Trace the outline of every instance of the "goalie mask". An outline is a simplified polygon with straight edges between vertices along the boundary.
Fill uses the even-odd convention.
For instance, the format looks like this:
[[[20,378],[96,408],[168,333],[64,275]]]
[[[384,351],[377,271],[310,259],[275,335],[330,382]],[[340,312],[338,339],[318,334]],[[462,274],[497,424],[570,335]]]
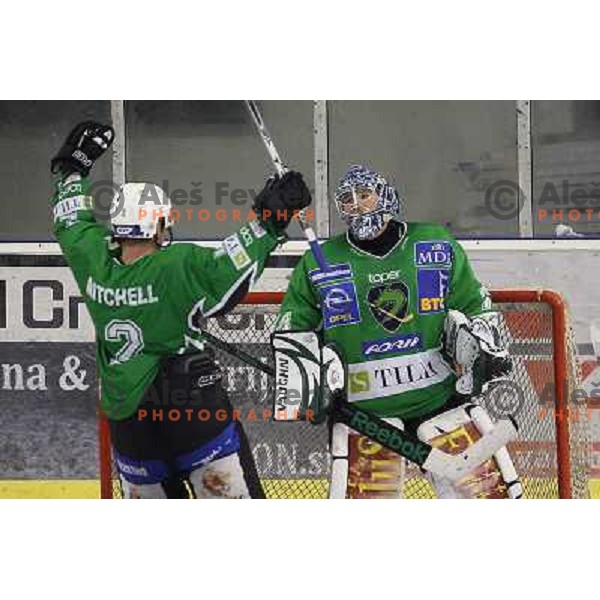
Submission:
[[[384,229],[387,222],[395,218],[404,218],[404,212],[403,203],[395,187],[389,184],[386,179],[374,171],[360,165],[353,165],[340,181],[335,196],[335,204],[341,218],[347,225],[353,236],[360,240],[375,239]]]
[[[111,204],[110,219],[113,236],[118,239],[131,239],[136,240],[153,239],[159,230],[159,224],[162,218],[166,230],[170,231],[173,224],[171,217],[171,202],[169,197],[163,189],[157,185],[150,183],[125,183],[115,195]]]

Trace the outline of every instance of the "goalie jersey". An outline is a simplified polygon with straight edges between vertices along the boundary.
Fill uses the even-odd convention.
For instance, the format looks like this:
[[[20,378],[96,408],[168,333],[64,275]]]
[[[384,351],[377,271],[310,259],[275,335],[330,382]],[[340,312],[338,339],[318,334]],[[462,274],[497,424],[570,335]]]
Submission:
[[[307,252],[295,268],[278,317],[277,330],[321,330],[325,342],[334,342],[348,366],[348,400],[383,417],[416,418],[440,408],[454,392],[456,377],[441,352],[443,326],[447,311],[452,308],[471,316],[493,311],[488,293],[474,275],[465,252],[444,227],[425,223],[401,223],[398,242],[386,255],[379,257],[366,252],[353,245],[346,233],[321,244],[331,269],[325,272],[320,271],[311,253]]]
[[[169,356],[202,348],[201,318],[219,314],[245,282],[252,284],[264,269],[269,253],[279,244],[276,237],[252,221],[224,240],[220,248],[215,250],[188,243],[171,245],[127,265],[119,261],[118,247],[111,249],[110,232],[94,218],[86,179],[70,182],[58,181],[55,194],[52,199],[55,234],[82,294],[95,327],[97,343],[97,365],[101,386],[101,407],[110,418],[117,420],[124,419],[134,414],[143,394],[157,375],[163,358]]]

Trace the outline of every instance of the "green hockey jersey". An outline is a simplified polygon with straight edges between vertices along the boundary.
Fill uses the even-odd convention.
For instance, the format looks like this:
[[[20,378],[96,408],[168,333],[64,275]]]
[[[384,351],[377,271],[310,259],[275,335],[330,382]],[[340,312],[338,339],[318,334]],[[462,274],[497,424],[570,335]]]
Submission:
[[[97,344],[97,364],[101,387],[101,407],[109,417],[116,420],[124,419],[134,414],[140,399],[157,374],[162,358],[202,347],[202,333],[197,319],[217,314],[243,282],[253,283],[263,270],[269,255],[278,243],[277,238],[254,221],[250,221],[235,234],[226,238],[216,251],[190,243],[174,244],[127,264],[120,262],[118,247],[111,249],[110,232],[94,218],[87,180],[58,180],[52,201],[56,236],[79,287],[95,327]]]
[[[307,252],[295,268],[275,326],[280,330],[322,330],[324,342],[335,342],[348,366],[348,400],[385,417],[415,418],[441,407],[454,392],[456,377],[441,353],[441,338],[447,309],[455,309],[472,316],[493,310],[489,295],[474,275],[465,252],[445,228],[434,224],[406,223],[401,226],[398,243],[383,257],[374,256],[354,246],[344,233],[322,244],[322,248],[331,268],[327,272],[320,271],[311,253]]]

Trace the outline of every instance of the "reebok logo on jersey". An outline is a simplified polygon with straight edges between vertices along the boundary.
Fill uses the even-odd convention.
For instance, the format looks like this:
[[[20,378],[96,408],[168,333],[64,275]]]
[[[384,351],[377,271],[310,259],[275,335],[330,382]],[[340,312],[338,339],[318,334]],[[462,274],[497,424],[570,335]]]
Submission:
[[[446,241],[428,241],[426,242],[419,242],[415,244],[415,265],[418,267],[426,267],[430,266],[441,267],[451,267],[453,260],[453,252],[451,244]]]
[[[362,345],[362,353],[367,358],[377,357],[393,353],[400,353],[412,350],[422,350],[422,338],[420,333],[408,333],[385,339],[363,342]]]

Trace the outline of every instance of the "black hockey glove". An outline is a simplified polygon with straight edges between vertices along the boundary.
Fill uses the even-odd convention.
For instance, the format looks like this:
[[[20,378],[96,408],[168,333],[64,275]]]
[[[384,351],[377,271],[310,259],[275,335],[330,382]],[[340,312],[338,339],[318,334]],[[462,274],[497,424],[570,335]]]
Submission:
[[[270,178],[262,191],[256,197],[253,208],[259,220],[273,228],[276,234],[284,232],[292,219],[294,213],[299,211],[311,204],[312,198],[300,172],[289,171],[282,176]]]
[[[89,175],[91,169],[96,160],[110,147],[114,139],[114,131],[112,127],[91,121],[87,121],[78,124],[70,133],[60,150],[51,160],[51,172],[67,176],[76,172],[85,177]]]

